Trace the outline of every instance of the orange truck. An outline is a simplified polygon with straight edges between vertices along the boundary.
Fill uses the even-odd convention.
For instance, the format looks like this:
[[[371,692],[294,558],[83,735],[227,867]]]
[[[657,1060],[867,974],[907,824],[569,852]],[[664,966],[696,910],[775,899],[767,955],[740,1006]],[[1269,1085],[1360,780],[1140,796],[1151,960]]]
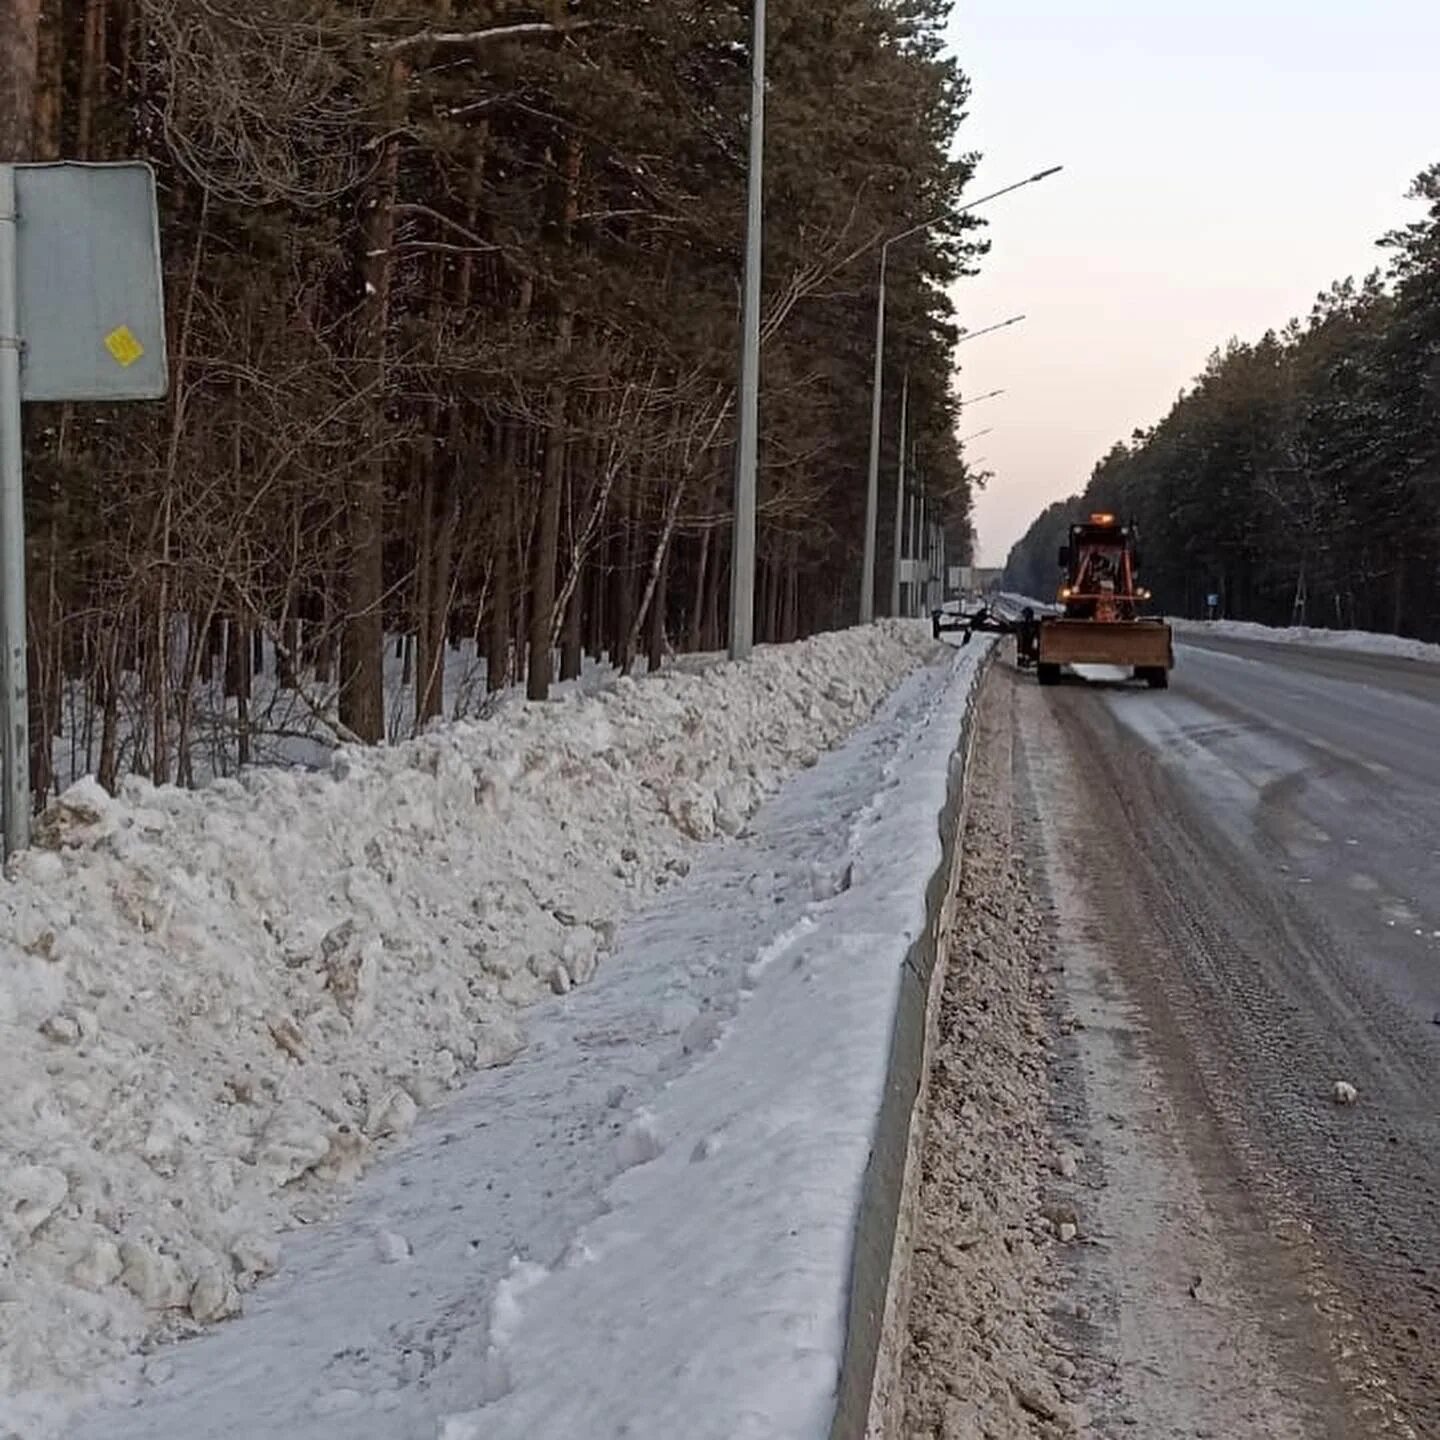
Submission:
[[[1063,580],[1057,596],[1061,614],[1043,618],[1039,625],[1037,676],[1040,685],[1058,684],[1064,667],[1076,665],[1114,666],[1129,669],[1134,679],[1155,688],[1167,688],[1174,663],[1173,632],[1164,619],[1142,613],[1152,596],[1138,584],[1139,561],[1134,527],[1120,524],[1114,515],[1097,513],[1071,526],[1069,541],[1058,556]]]

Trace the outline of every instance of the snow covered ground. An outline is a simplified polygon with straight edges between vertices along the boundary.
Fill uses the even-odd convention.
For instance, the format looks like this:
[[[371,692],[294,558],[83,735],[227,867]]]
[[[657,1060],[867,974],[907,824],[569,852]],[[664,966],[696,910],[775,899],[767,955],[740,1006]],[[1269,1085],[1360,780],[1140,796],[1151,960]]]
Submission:
[[[1396,635],[1354,630],[1339,630],[1305,627],[1272,627],[1246,622],[1225,620],[1212,622],[1179,620],[1172,622],[1177,634],[1210,635],[1235,639],[1290,644],[1348,652],[1408,659],[1433,664],[1440,664],[1440,646]]]
[[[922,915],[947,762],[979,649],[939,662],[922,624],[900,624],[832,636],[539,707],[518,704],[385,752],[341,751],[328,774],[259,771],[195,794],[131,785],[118,801],[83,785],[54,810],[0,898],[0,1147],[7,1161],[0,1183],[0,1424],[19,1436],[409,1436],[822,1433],[843,1337],[842,1279],[883,1070],[898,963]],[[287,1243],[283,1276],[248,1294],[278,1264],[277,1233],[325,1218],[369,1157],[475,1069],[502,1063],[436,1115],[337,1221]],[[123,1370],[122,1410],[77,1429],[65,1406],[145,1338],[190,1333],[242,1307],[245,1318]],[[819,753],[851,733],[906,673],[876,719],[823,761]],[[554,993],[527,1016],[532,1042],[523,1050],[516,1009]],[[803,771],[748,829],[759,802]]]
[[[278,682],[279,664],[274,644],[267,638],[262,643],[262,666],[253,677],[243,726],[252,763],[323,769],[340,742],[337,685],[319,682],[307,671],[299,688],[287,688]],[[190,771],[198,782],[238,774],[242,723],[236,700],[225,695],[223,656],[208,680],[197,678],[192,686],[188,754]],[[58,734],[51,740],[52,762],[59,790],[95,772],[100,760],[102,720],[91,685],[79,680],[67,683],[61,697]],[[122,673],[117,689],[116,741],[118,774],[153,774],[155,707],[139,673]],[[487,714],[495,702],[487,689],[487,665],[472,637],[444,648],[442,686],[444,713],[451,721]],[[386,736],[393,743],[414,737],[415,682],[407,676],[397,636],[386,642],[383,664]],[[170,730],[165,742],[173,767],[180,741],[174,709],[187,662],[188,631],[185,617],[177,617],[171,631]],[[579,680],[557,683],[552,692],[558,696],[577,690],[591,694],[616,679],[615,669],[586,657]],[[686,657],[672,663],[691,668],[713,657]]]
[[[1234,620],[1198,621],[1167,617],[1178,636],[1193,635],[1285,644],[1347,652],[1407,659],[1430,664],[1440,664],[1440,645],[1389,634],[1355,630],[1342,630],[1308,627],[1275,627]],[[1000,596],[1008,612],[1017,612],[1028,603],[1039,613],[1058,613],[1053,605],[1009,593]]]

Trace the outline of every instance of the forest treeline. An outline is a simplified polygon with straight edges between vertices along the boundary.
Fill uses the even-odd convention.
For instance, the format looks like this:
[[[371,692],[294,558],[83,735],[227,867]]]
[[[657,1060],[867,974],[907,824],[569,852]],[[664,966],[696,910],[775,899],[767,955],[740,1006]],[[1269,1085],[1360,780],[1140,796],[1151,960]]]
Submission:
[[[1252,343],[1232,342],[1212,356],[1203,373],[1159,423],[1116,446],[1096,467],[1083,494],[1048,507],[1010,554],[1005,583],[1021,593],[1050,598],[1057,584],[1056,556],[1072,518],[1099,509],[1134,519],[1141,528],[1146,583],[1169,614],[1204,616],[1208,595],[1219,595],[1219,612],[1231,618],[1392,632],[1428,640],[1440,640],[1440,164],[1418,177],[1409,196],[1426,206],[1421,218],[1383,238],[1390,263],[1361,282],[1344,281],[1320,296],[1310,316]]]
[[[148,159],[159,173],[172,387],[163,405],[28,407],[26,444],[33,784],[40,804],[53,786],[47,743],[77,685],[99,716],[99,776],[113,786],[120,768],[187,782],[196,690],[223,680],[242,745],[256,661],[279,666],[275,683],[334,698],[333,733],[370,742],[383,737],[385,646],[400,646],[417,726],[444,712],[444,646],[476,638],[494,687],[524,679],[537,699],[592,654],[624,667],[674,651],[724,646],[750,65],[748,0],[10,0],[0,10],[0,159]],[[785,640],[854,620],[858,602],[878,241],[956,205],[974,163],[956,152],[968,82],[940,44],[950,0],[771,0],[757,639]],[[896,249],[891,263],[889,396],[908,372],[916,463],[958,555],[970,541],[970,486],[955,437],[949,354],[956,333],[946,290],[984,250],[964,216]],[[120,693],[138,694],[145,718],[121,760]],[[895,415],[887,411],[886,475],[894,474]],[[879,590],[883,607],[890,547],[882,534]]]

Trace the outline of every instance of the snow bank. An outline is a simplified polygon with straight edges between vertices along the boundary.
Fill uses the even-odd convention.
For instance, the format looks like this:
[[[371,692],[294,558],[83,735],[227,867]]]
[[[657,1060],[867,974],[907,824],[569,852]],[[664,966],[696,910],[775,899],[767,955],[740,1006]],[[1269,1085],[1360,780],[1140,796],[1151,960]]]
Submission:
[[[1336,630],[1306,627],[1273,627],[1242,621],[1198,621],[1177,620],[1171,622],[1178,634],[1206,635],[1243,640],[1288,644],[1412,660],[1432,664],[1440,664],[1440,646],[1391,634],[1353,630]]]
[[[406,1133],[417,1114],[475,1068],[507,1062],[522,1046],[516,1010],[541,995],[587,983],[611,946],[618,917],[683,874],[702,841],[738,833],[763,798],[867,718],[883,695],[935,649],[921,624],[887,624],[762,651],[746,666],[711,663],[536,708],[511,700],[486,720],[456,724],[394,749],[338,751],[327,774],[256,770],[195,793],[129,782],[118,799],[83,781],[54,805],[0,892],[0,1379],[4,1393],[80,1384],[154,1331],[182,1332],[235,1313],[244,1291],[276,1266],[276,1233],[320,1218],[381,1143]],[[0,1419],[19,1429],[25,1417],[0,1405]]]

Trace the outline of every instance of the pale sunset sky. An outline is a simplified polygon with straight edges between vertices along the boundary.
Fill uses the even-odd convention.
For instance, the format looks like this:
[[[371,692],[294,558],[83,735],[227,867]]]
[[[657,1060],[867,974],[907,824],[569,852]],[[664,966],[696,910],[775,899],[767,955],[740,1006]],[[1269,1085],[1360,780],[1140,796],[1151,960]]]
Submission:
[[[954,49],[974,86],[961,148],[984,152],[970,198],[1057,163],[1065,172],[985,207],[993,249],[978,277],[956,288],[961,323],[973,330],[1023,311],[1026,322],[958,350],[965,393],[1008,392],[967,412],[963,432],[995,427],[968,450],[995,477],[976,505],[980,563],[998,564],[1045,503],[1078,490],[1111,444],[1159,418],[1227,337],[1253,338],[1299,314],[1335,279],[1366,272],[1384,260],[1374,240],[1423,212],[1404,196],[1415,174],[1440,159],[1440,0],[960,0],[952,30]]]

